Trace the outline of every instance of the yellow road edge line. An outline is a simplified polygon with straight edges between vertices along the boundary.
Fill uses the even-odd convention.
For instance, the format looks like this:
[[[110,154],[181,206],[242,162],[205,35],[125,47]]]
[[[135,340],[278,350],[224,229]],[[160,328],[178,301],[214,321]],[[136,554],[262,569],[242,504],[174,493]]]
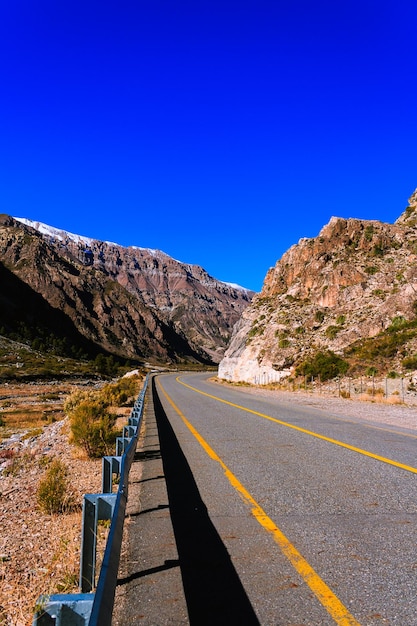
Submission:
[[[353,617],[345,606],[314,570],[306,560],[245,488],[217,454],[188,420],[164,389],[158,379],[157,384],[171,406],[177,413],[211,459],[219,463],[230,483],[246,503],[250,505],[252,514],[261,526],[271,534],[283,553],[303,579],[325,609],[339,626],[360,626],[359,622]]]
[[[339,446],[363,455],[385,463],[413,473],[417,475],[417,468],[392,460],[346,443],[314,432],[267,415],[228,401],[200,390],[180,380],[180,377],[176,377],[176,381],[180,384],[198,393],[228,405],[258,416],[300,432]]]

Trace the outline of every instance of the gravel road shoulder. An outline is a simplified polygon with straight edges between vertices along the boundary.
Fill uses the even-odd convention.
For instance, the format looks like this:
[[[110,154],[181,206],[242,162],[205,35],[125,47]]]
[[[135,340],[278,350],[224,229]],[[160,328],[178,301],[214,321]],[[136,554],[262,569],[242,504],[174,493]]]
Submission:
[[[310,406],[316,409],[331,410],[340,415],[375,422],[417,430],[417,405],[413,396],[407,404],[394,404],[381,398],[371,399],[369,395],[362,399],[340,398],[324,394],[310,393],[297,390],[293,392],[259,387],[241,386],[235,387],[245,393],[273,398],[280,402],[293,405]],[[217,384],[230,384],[222,382],[218,379],[210,379]]]

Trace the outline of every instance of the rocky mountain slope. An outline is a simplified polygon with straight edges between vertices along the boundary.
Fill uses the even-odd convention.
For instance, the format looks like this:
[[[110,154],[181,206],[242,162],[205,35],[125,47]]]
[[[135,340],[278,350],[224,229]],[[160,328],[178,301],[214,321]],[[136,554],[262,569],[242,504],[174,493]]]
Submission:
[[[356,219],[332,218],[315,238],[301,240],[287,251],[266,276],[262,290],[243,313],[235,328],[231,343],[219,367],[219,377],[235,381],[260,382],[275,381],[294,372],[295,368],[321,351],[330,350],[348,360],[351,372],[364,372],[366,368],[374,366],[380,370],[401,370],[417,361],[417,189],[409,200],[409,206],[394,224]]]
[[[220,360],[229,341],[233,326],[249,303],[253,293],[245,289],[223,283],[211,277],[200,267],[179,262],[160,251],[133,247],[126,248],[112,243],[93,240],[24,219],[1,215],[0,220],[0,270],[2,277],[0,292],[0,326],[6,334],[19,328],[29,332],[46,327],[93,351],[103,350],[122,357],[155,362],[191,361],[209,363]]]

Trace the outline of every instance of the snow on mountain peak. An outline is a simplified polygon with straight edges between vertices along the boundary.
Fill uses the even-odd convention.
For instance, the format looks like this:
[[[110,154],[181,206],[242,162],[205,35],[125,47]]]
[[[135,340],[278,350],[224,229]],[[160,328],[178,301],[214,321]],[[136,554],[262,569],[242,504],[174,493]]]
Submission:
[[[94,240],[88,237],[79,235],[60,229],[50,226],[38,221],[34,221],[26,218],[14,217],[14,219],[26,225],[35,229],[40,232],[40,233],[59,240],[64,242],[69,239],[78,243],[82,243],[83,245],[90,246]]]

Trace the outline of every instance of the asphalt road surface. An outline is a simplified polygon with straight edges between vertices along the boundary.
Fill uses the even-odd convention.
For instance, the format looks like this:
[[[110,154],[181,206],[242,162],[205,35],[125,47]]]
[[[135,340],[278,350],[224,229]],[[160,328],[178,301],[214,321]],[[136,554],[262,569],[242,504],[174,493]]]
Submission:
[[[248,394],[244,391],[210,382],[208,374],[159,375],[154,381],[156,414],[171,516],[178,552],[190,624],[283,625],[386,625],[417,626],[417,435],[414,431],[351,418],[312,408],[296,406]]]

